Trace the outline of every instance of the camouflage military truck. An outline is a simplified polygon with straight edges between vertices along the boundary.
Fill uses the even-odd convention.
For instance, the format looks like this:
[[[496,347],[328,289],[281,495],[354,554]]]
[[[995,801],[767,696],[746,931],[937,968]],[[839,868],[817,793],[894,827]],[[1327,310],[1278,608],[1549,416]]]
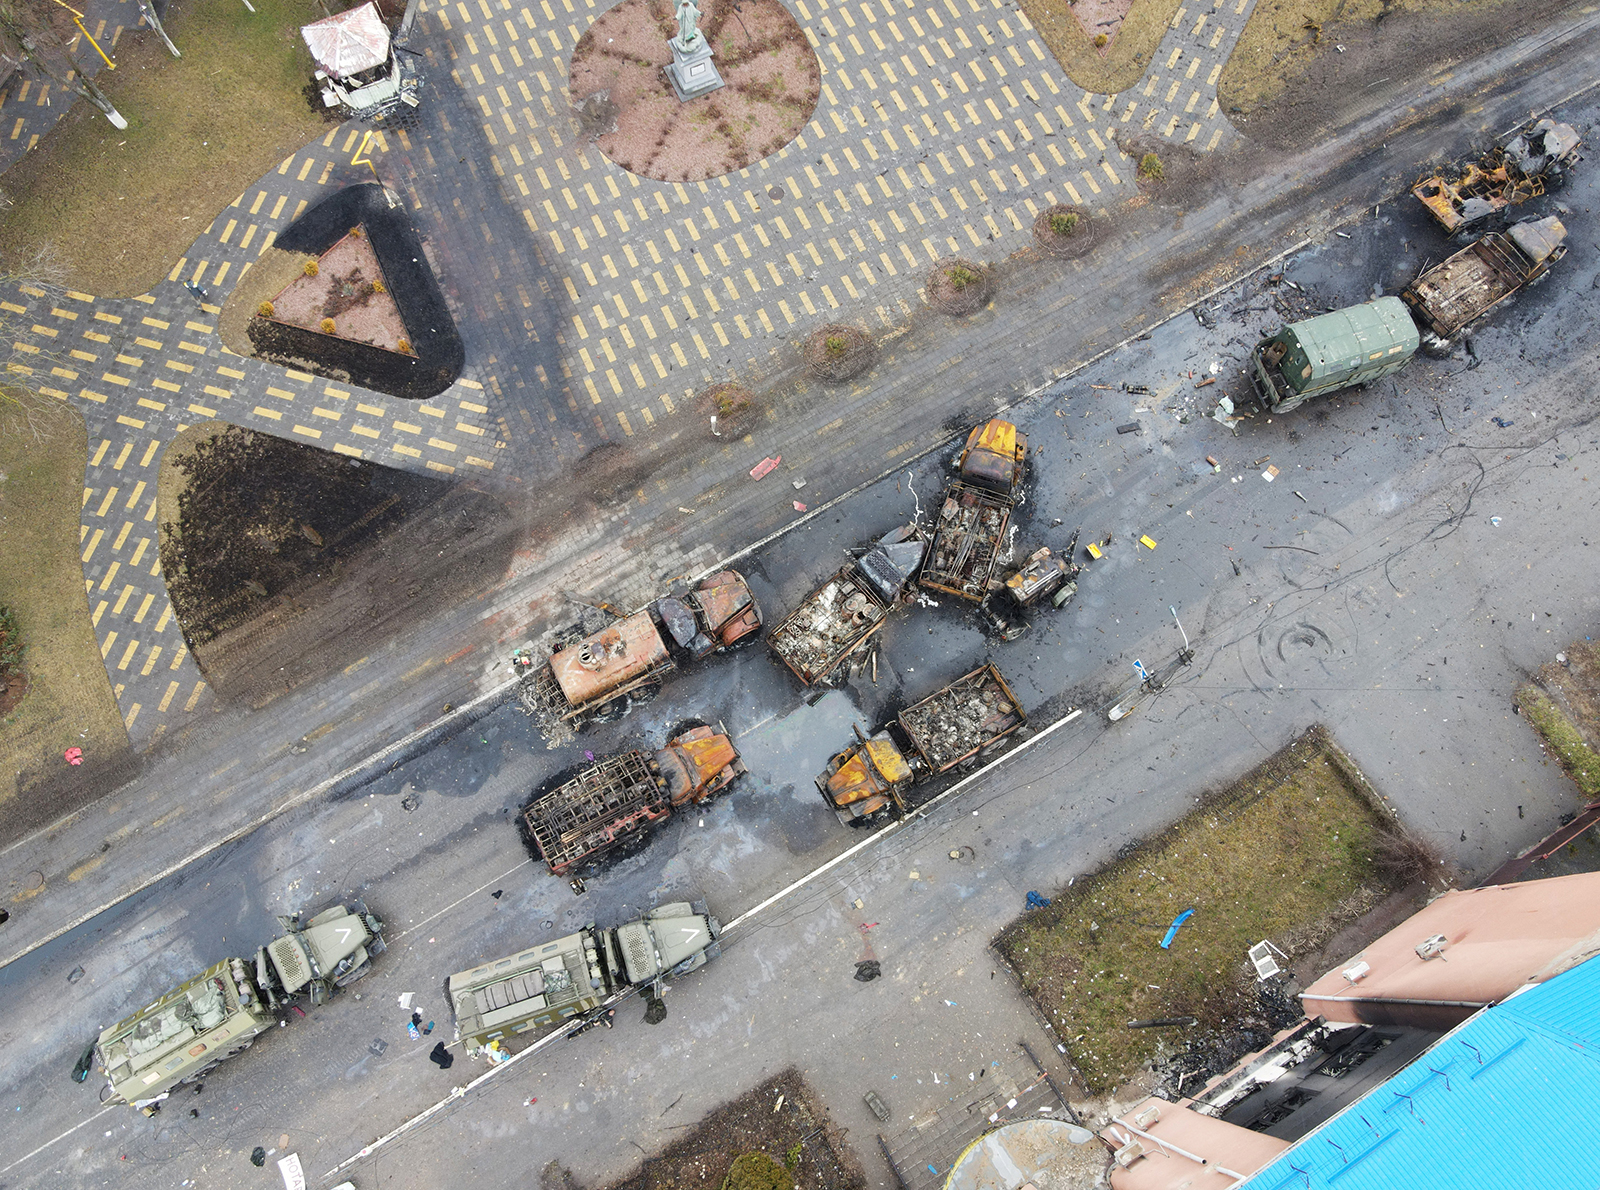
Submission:
[[[279,1008],[303,998],[314,1005],[369,972],[371,957],[383,951],[383,923],[358,900],[349,907],[335,904],[302,924],[299,917],[280,917],[285,933],[258,951],[253,962],[240,957],[225,958],[99,1034],[94,1059],[108,1080],[101,1093],[102,1103],[128,1103],[148,1113],[178,1084],[190,1082],[249,1047],[260,1034],[277,1025]]]
[[[677,902],[655,908],[641,918],[607,930],[590,925],[578,932],[450,976],[446,989],[456,1020],[456,1034],[469,1056],[480,1056],[490,1043],[526,1031],[577,1018],[578,1026],[601,1019],[616,998],[636,990],[659,1002],[663,980],[697,969],[718,954],[721,926],[702,903]]]

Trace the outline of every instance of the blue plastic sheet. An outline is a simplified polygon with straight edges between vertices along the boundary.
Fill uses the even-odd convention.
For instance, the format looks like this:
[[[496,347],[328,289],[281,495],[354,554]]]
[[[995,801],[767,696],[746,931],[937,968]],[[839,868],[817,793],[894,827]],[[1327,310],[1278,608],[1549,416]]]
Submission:
[[[1180,927],[1194,914],[1195,910],[1190,908],[1181,913],[1171,924],[1160,944],[1163,949],[1169,949]]]

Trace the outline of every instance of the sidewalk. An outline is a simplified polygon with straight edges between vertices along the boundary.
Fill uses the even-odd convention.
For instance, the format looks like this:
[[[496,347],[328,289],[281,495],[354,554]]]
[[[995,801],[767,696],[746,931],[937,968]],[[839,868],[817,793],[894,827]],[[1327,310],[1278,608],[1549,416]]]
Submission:
[[[505,642],[526,639],[529,624],[555,618],[562,587],[582,588],[597,559],[609,569],[606,590],[646,590],[687,562],[727,555],[763,534],[796,522],[785,477],[805,475],[816,505],[946,438],[949,432],[928,417],[919,399],[927,391],[992,392],[996,406],[1142,328],[1160,312],[1162,261],[1186,261],[1214,242],[1232,242],[1246,226],[1254,244],[1282,243],[1332,221],[1332,210],[1361,208],[1388,197],[1389,159],[1378,153],[1339,173],[1326,210],[1305,216],[1291,199],[1313,170],[1333,170],[1383,128],[1393,160],[1421,161],[1445,134],[1473,135],[1436,108],[1399,130],[1380,116],[1302,159],[1288,159],[1251,189],[1251,210],[1230,210],[1231,196],[1185,219],[1184,228],[1158,247],[1130,221],[1121,253],[1102,250],[1088,266],[1063,279],[1050,264],[1019,270],[1001,300],[1007,333],[996,334],[993,312],[961,325],[929,315],[888,346],[876,372],[829,411],[837,420],[819,429],[802,385],[780,391],[768,442],[726,445],[708,460],[691,439],[675,464],[609,520],[571,528],[476,605],[464,606],[371,660],[255,713],[215,709],[197,719],[182,751],[153,754],[145,775],[117,793],[4,853],[14,881],[36,870],[45,880],[40,895],[13,902],[4,961],[15,958],[257,821],[273,808],[303,797],[383,746],[431,723],[445,703],[465,706],[498,685]],[[1458,73],[1429,96],[1440,106],[1489,88],[1482,119],[1494,129],[1559,99],[1566,90],[1544,59],[1593,79],[1600,56],[1592,16],[1536,47],[1516,46]],[[1065,334],[1060,311],[1080,293],[1100,295],[1095,312]],[[785,469],[758,485],[741,474],[764,453],[784,453]],[[1132,291],[1125,274],[1127,254],[1142,256],[1143,290]],[[310,736],[317,742],[303,755],[289,753],[290,742]],[[1508,82],[1501,75],[1515,66],[1527,72]]]

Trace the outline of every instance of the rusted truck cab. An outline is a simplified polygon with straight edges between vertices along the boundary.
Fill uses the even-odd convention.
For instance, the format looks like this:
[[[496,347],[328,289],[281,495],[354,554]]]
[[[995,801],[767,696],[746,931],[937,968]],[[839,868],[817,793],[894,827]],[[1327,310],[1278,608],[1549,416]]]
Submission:
[[[707,801],[747,771],[729,736],[714,732],[709,726],[699,726],[677,737],[654,755],[657,771],[665,786],[670,803],[675,809],[691,802],[698,804]]]
[[[1000,419],[993,419],[971,431],[959,459],[959,473],[963,483],[1011,498],[1021,485],[1025,468],[1028,445],[1026,436],[1018,431],[1014,424]]]
[[[1411,191],[1449,234],[1481,232],[1504,217],[1509,208],[1561,185],[1566,168],[1575,162],[1583,142],[1575,127],[1546,118],[1534,122],[1502,146],[1497,146],[1465,166],[1447,165],[1418,179]]]
[[[825,770],[816,779],[819,790],[844,825],[852,825],[893,808],[897,813],[905,813],[904,795],[916,778],[912,766],[886,729],[866,738],[857,731],[858,743],[831,758]]]
[[[658,601],[658,609],[663,622],[677,645],[698,659],[718,650],[727,648],[759,632],[762,625],[761,613],[744,577],[736,571],[724,570],[700,582],[694,590],[681,597],[665,597]]]

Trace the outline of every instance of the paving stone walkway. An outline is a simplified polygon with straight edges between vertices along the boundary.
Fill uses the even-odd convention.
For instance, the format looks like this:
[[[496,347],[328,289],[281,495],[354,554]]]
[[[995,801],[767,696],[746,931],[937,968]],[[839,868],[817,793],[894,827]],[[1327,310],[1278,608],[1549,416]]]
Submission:
[[[83,411],[91,436],[80,536],[89,610],[130,735],[142,747],[211,706],[211,694],[183,643],[160,575],[156,481],[164,447],[192,423],[214,418],[402,469],[506,483],[549,481],[598,444],[677,433],[694,413],[686,399],[706,383],[736,375],[755,385],[782,364],[794,338],[829,320],[850,320],[891,337],[907,327],[932,264],[955,254],[995,262],[1029,247],[1033,216],[1058,201],[1103,211],[1137,193],[1133,164],[1113,139],[1127,127],[1210,153],[1236,136],[1218,109],[1214,84],[1249,15],[1252,0],[1180,8],[1142,84],[1123,95],[1093,95],[1071,85],[1019,9],[1003,0],[792,2],[823,69],[822,102],[803,134],[779,153],[737,173],[697,184],[657,183],[623,171],[576,137],[565,88],[566,56],[601,8],[591,0],[426,2],[413,43],[429,58],[431,83],[414,126],[374,136],[365,165],[362,127],[340,125],[259,180],[216,216],[154,293],[123,301],[22,289],[5,302],[55,348],[46,390]],[[469,361],[461,378],[438,398],[412,403],[231,353],[215,333],[219,303],[285,227],[321,197],[377,176],[407,204],[457,319]],[[653,573],[695,556],[687,544],[646,567]],[[207,289],[199,301],[182,282]]]

